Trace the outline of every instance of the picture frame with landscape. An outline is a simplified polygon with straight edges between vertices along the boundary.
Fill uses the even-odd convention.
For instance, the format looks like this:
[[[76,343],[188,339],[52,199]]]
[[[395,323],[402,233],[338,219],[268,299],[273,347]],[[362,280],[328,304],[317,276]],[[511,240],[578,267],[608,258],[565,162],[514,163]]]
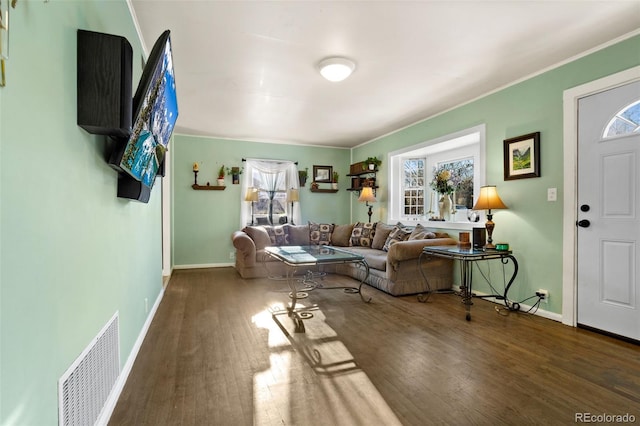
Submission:
[[[313,181],[321,183],[332,183],[333,167],[331,166],[321,166],[313,165]]]
[[[538,177],[540,177],[540,131],[504,140],[504,180],[511,180]]]

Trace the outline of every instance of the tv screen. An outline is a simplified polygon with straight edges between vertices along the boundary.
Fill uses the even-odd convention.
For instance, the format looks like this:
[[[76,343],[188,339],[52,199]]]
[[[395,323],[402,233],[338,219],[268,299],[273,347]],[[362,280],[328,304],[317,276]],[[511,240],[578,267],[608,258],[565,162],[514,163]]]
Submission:
[[[123,171],[150,188],[152,188],[159,169],[163,162],[178,114],[178,108],[170,36],[170,31],[166,30],[158,39],[154,45],[143,71],[141,79],[133,99],[134,122],[131,134],[126,143],[118,152],[111,162],[116,169]]]

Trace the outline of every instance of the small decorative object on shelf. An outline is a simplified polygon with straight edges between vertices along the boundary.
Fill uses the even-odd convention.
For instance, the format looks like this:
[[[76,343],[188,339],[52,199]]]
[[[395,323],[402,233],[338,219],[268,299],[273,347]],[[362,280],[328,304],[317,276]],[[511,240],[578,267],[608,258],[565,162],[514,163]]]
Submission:
[[[194,185],[197,185],[197,175],[199,170],[199,166],[197,162],[195,162],[193,163],[194,181]]]
[[[339,175],[337,171],[333,171],[332,176],[332,189],[336,189],[337,191],[338,187]]]
[[[313,181],[311,184],[311,190],[317,190],[319,188],[319,184],[317,182]]]

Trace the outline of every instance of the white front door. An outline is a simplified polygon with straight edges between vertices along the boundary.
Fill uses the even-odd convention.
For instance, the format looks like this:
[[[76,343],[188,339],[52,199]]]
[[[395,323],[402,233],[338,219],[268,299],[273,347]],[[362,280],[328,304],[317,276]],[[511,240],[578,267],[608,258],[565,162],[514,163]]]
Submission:
[[[627,110],[627,116],[617,120],[614,127],[623,130],[616,136],[607,136],[608,126],[616,114],[640,100],[640,82],[635,82],[580,99],[578,113],[578,239],[577,273],[578,292],[577,323],[640,341],[640,275],[638,269],[640,262],[640,132],[632,130],[635,122],[636,129],[640,121],[640,105]]]

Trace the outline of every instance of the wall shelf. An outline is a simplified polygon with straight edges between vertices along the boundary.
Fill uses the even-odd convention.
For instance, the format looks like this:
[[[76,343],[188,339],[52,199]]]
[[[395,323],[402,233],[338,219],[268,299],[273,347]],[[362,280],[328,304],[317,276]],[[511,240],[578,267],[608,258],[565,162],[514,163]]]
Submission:
[[[226,186],[210,186],[204,185],[206,186],[194,184],[193,183],[192,188],[195,190],[225,190],[226,188]]]
[[[339,191],[338,189],[323,189],[317,188],[319,189],[310,188],[311,193],[312,192],[321,193],[335,193]]]
[[[360,192],[363,187],[371,187],[375,191],[378,187],[376,184],[376,176],[378,171],[377,167],[373,170],[366,168],[363,169],[363,167],[367,167],[366,163],[361,162],[359,163],[355,163],[350,166],[351,173],[347,174],[347,176],[352,177],[351,182],[350,188],[347,188],[347,191],[351,191]]]

